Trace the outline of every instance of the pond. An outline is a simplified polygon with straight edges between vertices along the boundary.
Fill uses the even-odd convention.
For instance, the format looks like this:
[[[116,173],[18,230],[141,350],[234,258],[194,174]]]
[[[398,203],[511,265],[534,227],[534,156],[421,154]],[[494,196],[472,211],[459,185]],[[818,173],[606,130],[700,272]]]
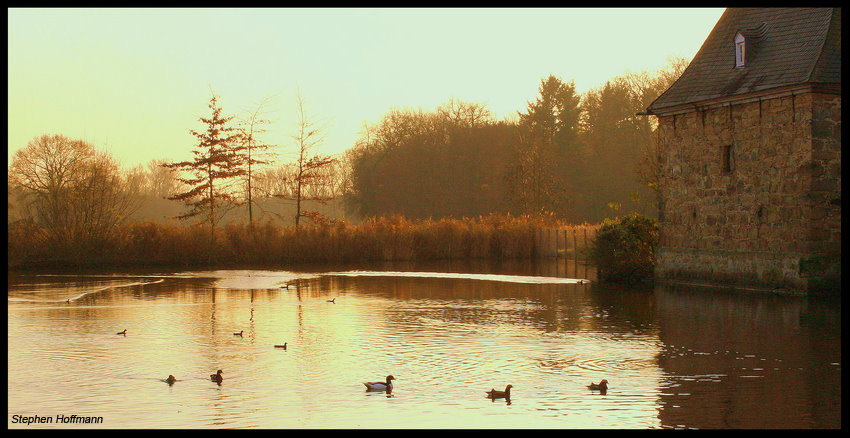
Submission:
[[[385,265],[362,268],[241,269],[208,271],[11,274],[8,281],[8,428],[709,428],[841,428],[841,304],[813,299],[666,287],[618,287],[596,283],[593,268],[563,260],[556,263]],[[393,391],[367,391],[363,382],[382,381],[393,374]],[[510,399],[487,399],[485,392],[512,384]],[[608,391],[592,391],[586,385],[607,379]],[[209,379],[220,368],[224,379],[220,384]],[[101,423],[75,423],[91,416]],[[163,380],[171,374],[178,379],[171,386]]]

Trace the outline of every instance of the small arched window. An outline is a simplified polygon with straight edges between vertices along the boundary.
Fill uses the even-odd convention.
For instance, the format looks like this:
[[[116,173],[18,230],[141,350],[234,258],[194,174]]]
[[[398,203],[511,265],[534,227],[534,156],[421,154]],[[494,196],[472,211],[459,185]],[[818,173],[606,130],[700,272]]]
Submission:
[[[745,37],[740,33],[742,32],[737,32],[734,40],[735,46],[735,67],[744,67],[746,60],[746,44]]]

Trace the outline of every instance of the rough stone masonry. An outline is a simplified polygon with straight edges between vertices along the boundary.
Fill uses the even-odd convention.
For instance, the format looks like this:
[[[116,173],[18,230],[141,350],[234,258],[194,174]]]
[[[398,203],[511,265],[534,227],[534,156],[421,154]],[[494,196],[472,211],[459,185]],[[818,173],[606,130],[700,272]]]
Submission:
[[[656,277],[663,280],[706,281],[740,287],[754,287],[801,293],[819,293],[840,284],[841,94],[806,92],[775,97],[761,97],[738,103],[725,102],[712,106],[697,107],[691,112],[659,116],[658,141],[660,169],[659,188],[659,213],[660,239],[656,256]]]

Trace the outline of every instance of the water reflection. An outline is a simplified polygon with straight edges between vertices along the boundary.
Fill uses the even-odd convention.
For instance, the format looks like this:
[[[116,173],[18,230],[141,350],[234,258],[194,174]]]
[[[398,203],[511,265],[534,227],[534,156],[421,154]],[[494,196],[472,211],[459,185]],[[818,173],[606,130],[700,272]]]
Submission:
[[[85,413],[105,416],[103,427],[420,428],[469,428],[840,427],[840,306],[799,299],[664,288],[617,287],[604,284],[498,278],[507,275],[562,278],[569,268],[588,275],[572,276],[595,280],[593,271],[577,266],[520,264],[378,265],[358,267],[358,271],[408,271],[418,275],[388,276],[347,274],[344,266],[288,271],[278,269],[107,274],[92,273],[70,277],[9,276],[9,419],[15,414]],[[364,391],[363,383],[389,375],[398,377],[390,391]],[[503,398],[483,397],[486,391],[511,383],[511,396]],[[398,422],[376,423],[368,419],[384,418],[390,408]],[[607,391],[592,390],[587,384],[608,380]],[[210,381],[217,369],[222,369],[223,381]],[[176,382],[163,386],[164,376],[174,376]],[[83,294],[71,303],[56,300]],[[147,406],[159,406],[155,416]]]
[[[665,374],[661,393],[659,416],[663,425],[703,428],[840,428],[841,387],[840,307],[807,299],[731,293],[720,290],[699,290],[658,287],[655,294],[660,337],[663,347],[657,361]]]

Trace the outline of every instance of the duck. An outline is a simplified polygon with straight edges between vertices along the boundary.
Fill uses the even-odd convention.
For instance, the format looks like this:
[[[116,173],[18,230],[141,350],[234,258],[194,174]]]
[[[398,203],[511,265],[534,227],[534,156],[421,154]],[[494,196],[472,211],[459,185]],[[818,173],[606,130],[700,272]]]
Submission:
[[[127,329],[124,329],[124,330],[115,334],[119,335],[126,335]]]
[[[391,391],[393,387],[392,380],[396,380],[392,375],[388,375],[385,382],[364,382],[364,384],[367,388],[367,390],[383,391],[384,390]]]
[[[590,389],[591,390],[596,390],[604,392],[607,391],[607,386],[608,382],[606,379],[602,379],[599,384],[596,384],[592,383],[586,387]]]
[[[327,302],[332,303],[336,304],[335,303],[335,298],[334,298],[330,300],[327,300]]]
[[[168,378],[164,379],[164,382],[169,383],[167,384],[171,385],[178,380],[172,375],[169,375]]]
[[[237,333],[233,333],[234,336],[238,336],[242,337],[243,335],[244,330],[241,331]]]
[[[287,342],[286,342],[282,345],[277,345],[273,346],[276,348],[280,348],[284,350],[288,349],[287,348]]]
[[[211,381],[214,381],[218,383],[221,383],[223,379],[221,375],[223,370],[219,369],[216,374],[212,374],[210,375]]]
[[[510,391],[512,387],[512,385],[508,384],[505,389],[504,391],[498,391],[491,387],[491,391],[486,392],[488,398],[510,398]]]

